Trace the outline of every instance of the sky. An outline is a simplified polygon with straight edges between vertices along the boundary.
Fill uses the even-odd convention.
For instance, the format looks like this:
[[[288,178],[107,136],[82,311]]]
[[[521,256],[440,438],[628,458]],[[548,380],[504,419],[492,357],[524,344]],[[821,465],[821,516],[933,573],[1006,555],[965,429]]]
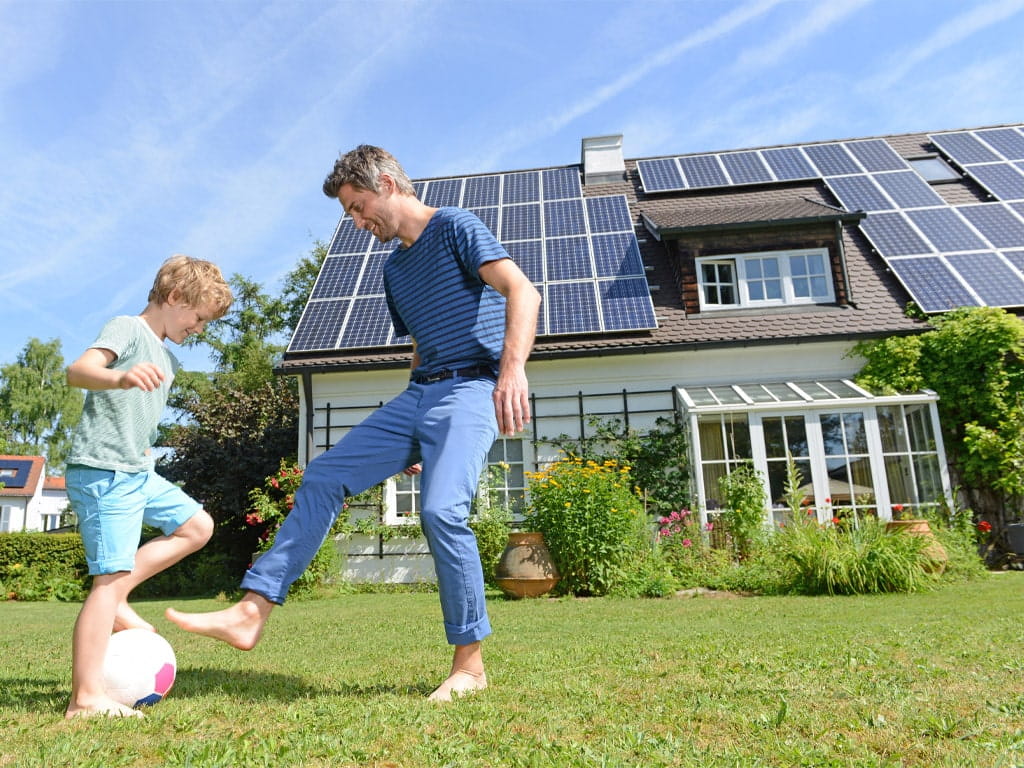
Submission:
[[[77,358],[111,316],[141,312],[158,266],[175,252],[212,260],[225,272],[258,281],[271,296],[280,293],[281,280],[319,240],[329,240],[342,211],[322,194],[321,183],[339,154],[363,142],[383,146],[397,156],[412,179],[577,164],[583,137],[622,133],[624,157],[633,158],[1024,122],[1024,0],[396,0],[257,2],[253,0],[0,0],[0,359],[0,366],[16,362],[29,339],[59,340],[66,364]],[[208,349],[175,349],[188,369],[211,370]]]

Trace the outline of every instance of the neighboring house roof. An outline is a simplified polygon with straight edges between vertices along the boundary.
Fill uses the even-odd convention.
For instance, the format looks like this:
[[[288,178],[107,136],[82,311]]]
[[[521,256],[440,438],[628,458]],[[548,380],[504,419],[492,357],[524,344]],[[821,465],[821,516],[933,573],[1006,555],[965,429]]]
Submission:
[[[44,491],[66,492],[66,478],[63,476],[49,476],[44,479]]]
[[[0,481],[5,485],[0,490],[0,496],[23,498],[30,498],[34,496],[39,486],[40,477],[45,467],[45,458],[41,456],[20,456],[2,455],[0,459]]]
[[[649,159],[623,160],[622,180],[583,186],[583,198],[624,195],[632,218],[653,302],[657,327],[649,330],[538,337],[531,359],[558,358],[826,340],[850,341],[872,337],[920,332],[926,324],[906,316],[904,309],[911,297],[864,227],[876,213],[842,203],[838,192],[845,194],[844,177],[820,171],[817,176],[784,181],[649,191],[640,167]],[[731,244],[742,253],[746,243],[756,246],[758,237],[776,243],[814,242],[836,253],[834,266],[838,288],[835,303],[802,305],[781,308],[702,311],[696,299],[694,255]],[[276,371],[283,373],[405,367],[409,364],[410,346],[393,346],[286,353]],[[723,154],[764,157],[799,146],[802,157],[821,157],[820,169],[839,142],[856,142],[850,154],[881,150],[893,165],[906,167],[907,159],[939,153],[941,134],[914,133],[874,138],[768,148]],[[960,166],[948,152],[944,156],[963,171],[958,181],[925,187],[934,197],[933,209],[940,210],[1000,199],[978,180],[986,176],[980,166]],[[1024,204],[1011,202],[1004,213],[1024,219]],[[657,161],[704,160],[713,152],[695,156],[667,156]],[[878,174],[860,173],[878,196]],[[481,182],[494,173],[458,178]],[[940,253],[929,261],[945,265],[945,255]],[[372,245],[366,263],[382,248]],[[1024,131],[1010,129],[1024,144]],[[1006,247],[1024,248],[1023,235],[1019,242]],[[886,221],[884,211],[875,221]],[[1009,171],[1019,173],[1009,162]]]

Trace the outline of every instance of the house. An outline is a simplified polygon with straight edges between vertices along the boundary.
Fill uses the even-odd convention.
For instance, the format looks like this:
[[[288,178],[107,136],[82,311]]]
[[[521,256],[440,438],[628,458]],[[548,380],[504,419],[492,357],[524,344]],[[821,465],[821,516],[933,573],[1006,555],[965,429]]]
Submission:
[[[489,460],[510,464],[505,491],[514,495],[525,487],[525,472],[555,458],[550,437],[588,434],[591,417],[615,418],[632,428],[649,429],[659,417],[679,419],[689,429],[694,503],[704,519],[718,508],[718,479],[747,459],[766,477],[766,524],[786,518],[783,492],[790,460],[799,469],[807,502],[822,516],[892,515],[892,508],[952,502],[934,392],[885,396],[866,391],[851,381],[863,362],[849,354],[856,341],[920,332],[928,326],[905,311],[910,301],[927,314],[969,304],[1024,308],[1024,125],[1008,125],[625,160],[622,135],[583,138],[579,164],[416,180],[417,194],[429,205],[460,205],[478,214],[543,293],[537,340],[527,371],[533,394],[533,420],[527,434],[496,441]],[[406,383],[411,346],[392,332],[384,301],[379,270],[393,244],[380,245],[343,215],[331,240],[327,258],[278,372],[300,378],[300,462],[320,453]],[[366,542],[349,553],[350,569],[363,564],[375,578],[415,579],[414,557],[400,545]],[[385,520],[396,523],[416,519],[416,479],[400,478],[387,486]]]
[[[0,482],[3,486],[0,490],[0,533],[47,531],[59,528],[68,506],[64,477],[45,477],[45,458],[41,456],[0,456]]]

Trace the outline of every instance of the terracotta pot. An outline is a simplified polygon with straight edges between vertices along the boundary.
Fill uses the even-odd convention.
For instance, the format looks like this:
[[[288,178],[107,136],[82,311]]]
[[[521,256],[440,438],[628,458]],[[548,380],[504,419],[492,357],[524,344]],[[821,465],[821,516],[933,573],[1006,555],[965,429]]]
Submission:
[[[921,536],[930,540],[923,551],[929,562],[924,569],[930,572],[940,574],[944,571],[948,558],[947,553],[930,528],[928,520],[924,519],[912,519],[908,520],[895,520],[887,522],[886,530],[890,532],[901,532],[911,535]]]
[[[495,569],[495,578],[502,591],[511,598],[535,597],[548,593],[559,582],[560,576],[541,533],[527,532],[511,532],[508,537],[508,542]]]

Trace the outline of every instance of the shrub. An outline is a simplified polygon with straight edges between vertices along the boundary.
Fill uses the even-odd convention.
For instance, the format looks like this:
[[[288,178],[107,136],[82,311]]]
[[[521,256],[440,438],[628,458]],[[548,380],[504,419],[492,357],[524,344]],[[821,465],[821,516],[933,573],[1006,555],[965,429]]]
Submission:
[[[74,601],[84,598],[89,580],[81,538],[77,534],[12,533],[0,535],[0,598],[25,601],[46,600]]]
[[[926,570],[931,563],[924,550],[929,540],[918,536],[887,534],[883,523],[872,517],[863,518],[857,527],[851,527],[819,524],[813,516],[808,515],[802,520],[798,518],[776,532],[771,543],[782,562],[788,566],[787,582],[790,590],[801,594],[862,594],[921,591],[935,582]]]
[[[513,515],[504,500],[500,481],[509,468],[507,464],[490,465],[481,479],[469,524],[476,537],[485,583],[489,587],[498,589],[494,571],[507,544]]]
[[[575,458],[567,458],[554,463],[541,472],[528,474],[530,504],[523,523],[530,529],[541,532],[562,577],[557,590],[579,595],[604,595],[625,578],[629,564],[641,562],[641,555],[649,546],[645,532],[645,518],[640,500],[631,490],[630,468],[610,459],[602,463]]]
[[[741,558],[749,556],[764,533],[766,499],[762,476],[750,463],[744,463],[719,480],[725,507],[721,515],[735,544],[738,554]]]

